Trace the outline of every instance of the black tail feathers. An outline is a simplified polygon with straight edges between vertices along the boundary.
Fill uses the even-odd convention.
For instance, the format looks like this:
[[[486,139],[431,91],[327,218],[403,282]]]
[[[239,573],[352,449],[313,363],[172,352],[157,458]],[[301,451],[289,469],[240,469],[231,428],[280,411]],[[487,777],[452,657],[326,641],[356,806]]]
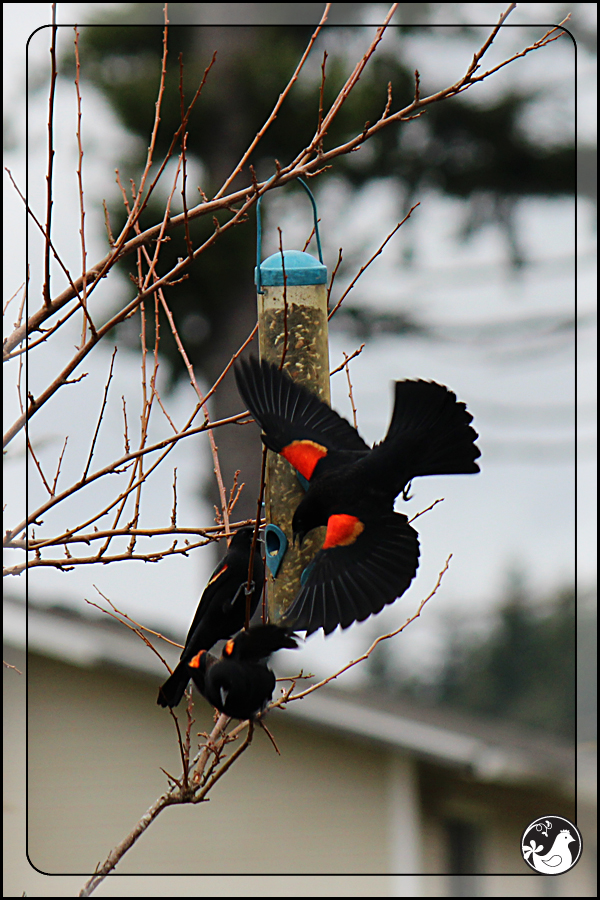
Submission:
[[[401,447],[403,473],[411,478],[419,476],[452,474],[471,474],[479,471],[479,467],[475,460],[482,454],[475,444],[478,434],[471,425],[472,418],[464,403],[457,401],[456,395],[445,386],[432,382],[419,380],[395,382],[395,406],[386,437],[378,449],[383,457],[390,450],[395,456],[395,447]]]
[[[176,707],[180,702],[190,679],[190,673],[186,662],[180,662],[170,676],[159,689],[157,703],[162,707]]]

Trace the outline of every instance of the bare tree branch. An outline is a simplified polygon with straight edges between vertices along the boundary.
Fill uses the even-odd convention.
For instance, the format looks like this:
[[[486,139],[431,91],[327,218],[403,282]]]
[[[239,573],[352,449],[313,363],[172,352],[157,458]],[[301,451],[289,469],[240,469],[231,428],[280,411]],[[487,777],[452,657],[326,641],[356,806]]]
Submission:
[[[230,721],[225,715],[219,715],[216,724],[197,757],[190,762],[184,755],[183,774],[179,779],[169,774],[170,786],[155,802],[129,833],[110,853],[104,863],[98,866],[92,878],[86,884],[78,896],[88,896],[115,867],[124,855],[163,809],[170,805],[203,802],[210,791],[248,747],[253,737],[254,725],[252,721],[240,722],[227,734],[227,727]],[[448,568],[451,557],[448,557],[433,589],[421,602],[416,612],[399,628],[377,638],[364,654],[341,668],[330,676],[298,693],[292,693],[296,683],[302,675],[289,679],[292,683],[291,688],[283,693],[282,697],[270,703],[265,712],[274,708],[284,708],[288,703],[302,699],[339,677],[351,668],[367,659],[379,643],[395,636],[403,631],[419,617],[426,603],[435,595]],[[247,729],[247,734],[245,739],[229,757],[220,765],[226,745],[237,739]],[[140,627],[123,621],[148,644],[148,640],[140,631]],[[270,732],[264,728],[278,753],[278,749]],[[213,764],[207,767],[211,753],[213,757]],[[256,719],[260,725],[263,714]],[[190,780],[187,772],[193,773]]]
[[[535,50],[539,50],[564,34],[559,25],[547,32],[542,38],[480,75],[475,74],[478,64],[491,44],[490,37],[475,54],[464,75],[455,83],[426,97],[415,96],[409,105],[390,114],[386,108],[379,119],[349,140],[326,151],[320,151],[319,147],[329,126],[379,44],[385,26],[381,26],[367,51],[323,120],[320,131],[316,133],[311,143],[287,166],[280,166],[270,178],[225,195],[226,186],[231,182],[230,177],[213,200],[205,200],[185,213],[171,217],[167,225],[169,230],[201,216],[213,215],[219,210],[231,210],[239,201],[243,204],[236,214],[189,256],[182,260],[153,287],[160,287],[181,276],[189,264],[208,248],[218,236],[240,221],[261,194],[274,187],[286,184],[300,176],[308,177],[321,169],[323,164],[352,151],[386,127],[413,118],[431,104],[446,100],[480,83],[501,68]],[[155,225],[126,241],[124,236],[137,220],[134,206],[126,227],[109,254],[86,273],[88,297],[101,278],[105,276],[119,257],[129,254],[157,237],[163,225]],[[4,341],[4,359],[29,335],[38,330],[43,322],[74,298],[84,285],[82,276],[45,307],[33,313],[26,322]],[[129,314],[146,297],[138,295],[112,323],[112,327]],[[514,6],[512,3],[503,13],[493,31],[494,37]],[[395,7],[385,17],[388,22]],[[11,438],[16,433],[12,429],[8,432]],[[22,421],[15,430],[22,427]]]

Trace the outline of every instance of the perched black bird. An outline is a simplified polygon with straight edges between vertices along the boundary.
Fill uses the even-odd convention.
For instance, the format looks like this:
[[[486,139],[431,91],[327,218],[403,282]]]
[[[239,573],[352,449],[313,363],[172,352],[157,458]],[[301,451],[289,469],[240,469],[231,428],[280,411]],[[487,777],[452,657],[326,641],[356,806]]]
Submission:
[[[254,626],[231,639],[224,646],[221,657],[217,658],[203,649],[187,662],[188,673],[201,694],[221,712],[231,717],[244,720],[252,718],[261,711],[272,697],[276,682],[275,675],[267,665],[265,659],[277,650],[285,648],[292,649],[297,647],[297,643],[287,630],[272,624]]]
[[[228,638],[244,626],[246,610],[246,589],[254,526],[247,526],[238,530],[233,537],[227,552],[214,571],[202,595],[193,620],[187,635],[180,661],[172,674],[160,688],[157,701],[160,706],[173,707],[178,705],[191,678],[187,663],[201,650],[209,650],[218,640]],[[261,597],[264,583],[264,565],[257,541],[254,559],[252,580],[254,587],[251,595],[250,614],[254,613]]]
[[[319,525],[327,525],[325,542],[306,571],[305,581],[285,615],[285,624],[309,634],[321,627],[327,635],[339,625],[344,628],[375,613],[404,593],[415,575],[419,557],[418,536],[404,515],[393,512],[394,500],[416,476],[477,473],[480,453],[474,442],[478,435],[470,424],[473,418],[451,390],[434,382],[404,380],[395,383],[395,406],[385,439],[370,449],[351,425],[326,404],[275,366],[252,358],[237,365],[235,373],[240,395],[263,430],[264,444],[287,459],[309,483],[305,497],[300,501],[292,520],[293,538],[302,541],[307,533]]]

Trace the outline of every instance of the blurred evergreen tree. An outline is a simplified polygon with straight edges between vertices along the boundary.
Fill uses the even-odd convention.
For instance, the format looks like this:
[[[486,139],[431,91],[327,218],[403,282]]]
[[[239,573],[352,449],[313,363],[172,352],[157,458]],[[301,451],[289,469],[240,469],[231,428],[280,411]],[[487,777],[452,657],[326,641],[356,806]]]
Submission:
[[[434,679],[425,683],[421,677],[404,677],[393,668],[391,659],[374,661],[369,673],[372,680],[390,692],[423,700],[427,703],[539,729],[573,740],[575,735],[575,594],[572,586],[561,587],[543,603],[531,603],[523,577],[511,572],[506,595],[499,608],[493,627],[478,637],[465,637],[466,629],[456,628],[450,637],[444,664]]]
[[[454,707],[539,728],[573,739],[575,722],[575,595],[572,587],[561,588],[544,606],[533,606],[528,599],[523,580],[513,576],[506,598],[499,611],[497,624],[487,637],[473,646],[454,646],[439,680],[438,689],[439,701]]]

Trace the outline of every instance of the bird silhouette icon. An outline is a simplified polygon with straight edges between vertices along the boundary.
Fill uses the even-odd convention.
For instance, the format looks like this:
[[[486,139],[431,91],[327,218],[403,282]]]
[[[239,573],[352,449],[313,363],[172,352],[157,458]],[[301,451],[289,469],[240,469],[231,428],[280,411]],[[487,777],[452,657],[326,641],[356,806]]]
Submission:
[[[557,836],[549,852],[542,856],[540,852],[545,848],[541,845],[537,848],[533,840],[530,846],[522,848],[525,856],[537,871],[543,874],[559,874],[568,870],[574,864],[569,846],[575,839],[568,830],[564,829]]]

